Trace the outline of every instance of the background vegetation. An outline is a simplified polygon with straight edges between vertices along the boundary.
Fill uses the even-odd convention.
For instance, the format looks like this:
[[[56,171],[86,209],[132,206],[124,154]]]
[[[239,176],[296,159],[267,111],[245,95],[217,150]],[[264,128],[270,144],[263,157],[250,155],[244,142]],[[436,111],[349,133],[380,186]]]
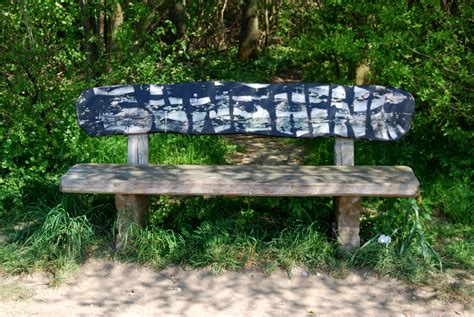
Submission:
[[[473,45],[474,13],[471,1],[442,0],[371,2],[348,1],[234,0],[201,0],[197,1],[137,0],[10,0],[0,2],[0,265],[6,272],[20,272],[47,268],[58,280],[71,268],[87,256],[119,256],[159,267],[171,262],[230,269],[259,265],[269,272],[277,267],[290,268],[295,265],[340,272],[346,267],[369,266],[379,273],[407,277],[413,281],[428,282],[432,276],[439,277],[440,259],[447,274],[466,274],[474,269],[473,194],[472,190],[474,66]],[[59,192],[57,179],[72,165],[81,162],[125,162],[126,149],[125,138],[90,138],[80,131],[75,120],[75,100],[82,90],[100,85],[213,80],[261,82],[286,80],[291,77],[309,82],[353,83],[359,74],[368,83],[402,88],[413,93],[417,104],[413,130],[398,143],[357,142],[356,164],[405,164],[413,167],[422,184],[419,200],[376,199],[366,200],[362,231],[363,249],[348,257],[338,257],[336,245],[329,235],[331,204],[329,199],[288,199],[154,198],[147,229],[132,228],[129,248],[116,255],[112,250],[114,213],[112,196],[66,195]],[[225,138],[155,135],[152,139],[152,163],[224,163],[226,154],[236,150]],[[308,164],[331,164],[331,140],[295,141],[309,148]],[[393,242],[387,246],[376,242],[380,234],[390,235]],[[444,287],[450,291],[465,294],[457,285],[447,283]]]

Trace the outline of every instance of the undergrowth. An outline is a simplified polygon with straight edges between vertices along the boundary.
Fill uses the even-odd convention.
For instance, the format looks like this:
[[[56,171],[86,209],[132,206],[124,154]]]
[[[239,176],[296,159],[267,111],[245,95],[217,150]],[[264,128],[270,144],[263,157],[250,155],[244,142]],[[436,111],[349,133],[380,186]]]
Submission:
[[[213,221],[204,221],[191,232],[177,233],[171,230],[153,227],[143,229],[135,226],[130,227],[125,236],[125,242],[117,254],[121,259],[132,260],[159,268],[172,263],[179,263],[196,267],[207,267],[218,272],[224,270],[237,270],[246,268],[259,267],[269,271],[279,268],[290,270],[297,266],[305,266],[312,270],[328,270],[334,268],[336,264],[335,252],[336,248],[335,243],[322,234],[317,223],[304,224],[296,224],[279,232],[268,232],[263,227],[259,228],[260,232],[244,229],[233,219]]]

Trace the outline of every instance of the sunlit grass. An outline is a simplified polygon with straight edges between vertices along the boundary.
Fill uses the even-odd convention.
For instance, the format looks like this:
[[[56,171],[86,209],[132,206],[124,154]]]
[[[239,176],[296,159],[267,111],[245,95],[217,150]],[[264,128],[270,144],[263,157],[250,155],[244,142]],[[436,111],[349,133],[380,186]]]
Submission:
[[[22,218],[12,222],[6,235],[6,243],[0,249],[0,264],[3,271],[14,273],[30,272],[40,269],[53,272],[65,271],[66,267],[74,267],[71,263],[79,261],[85,253],[96,241],[96,233],[86,214],[74,215],[72,211],[66,210],[64,204],[60,204],[50,209],[39,202],[37,206],[33,206]]]

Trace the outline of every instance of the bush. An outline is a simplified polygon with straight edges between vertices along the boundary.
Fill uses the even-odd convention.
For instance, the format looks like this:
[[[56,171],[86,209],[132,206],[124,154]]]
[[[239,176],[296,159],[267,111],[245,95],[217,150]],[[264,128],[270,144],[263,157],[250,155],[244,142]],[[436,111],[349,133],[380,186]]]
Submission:
[[[454,223],[469,225],[474,225],[474,193],[472,189],[472,186],[468,179],[460,180],[451,180],[439,179],[431,187],[429,195],[430,198],[427,202],[430,208],[443,212],[441,213]]]

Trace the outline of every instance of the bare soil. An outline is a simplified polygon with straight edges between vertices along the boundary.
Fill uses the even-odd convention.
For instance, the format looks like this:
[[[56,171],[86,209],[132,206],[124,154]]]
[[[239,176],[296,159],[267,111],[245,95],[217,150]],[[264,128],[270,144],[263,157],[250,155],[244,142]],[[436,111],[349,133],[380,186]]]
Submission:
[[[0,301],[0,315],[5,316],[221,316],[472,316],[473,311],[457,303],[444,303],[435,299],[436,293],[431,288],[412,288],[392,279],[378,278],[359,272],[351,273],[343,279],[336,279],[321,273],[311,274],[301,269],[294,269],[290,275],[283,271],[276,271],[269,276],[257,270],[248,270],[240,272],[225,272],[217,274],[207,270],[187,269],[180,267],[170,267],[158,272],[148,268],[132,264],[98,260],[90,260],[81,267],[75,276],[66,283],[56,288],[49,286],[47,274],[36,274],[20,277],[4,277],[0,284],[0,288],[14,285],[16,289],[22,289],[22,295]]]
[[[226,159],[229,164],[242,165],[300,165],[306,153],[306,149],[293,143],[287,143],[283,138],[269,137],[263,137],[248,135],[232,135],[227,137],[229,141],[237,146],[237,150],[228,157]]]

